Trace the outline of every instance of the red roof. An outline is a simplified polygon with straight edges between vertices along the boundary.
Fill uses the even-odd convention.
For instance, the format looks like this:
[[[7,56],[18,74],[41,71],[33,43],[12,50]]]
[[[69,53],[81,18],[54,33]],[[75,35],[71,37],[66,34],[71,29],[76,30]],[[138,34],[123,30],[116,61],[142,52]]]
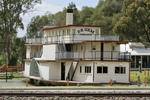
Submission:
[[[63,25],[61,26],[52,27],[48,28],[45,28],[42,26],[39,27],[42,28],[44,30],[54,29],[67,27],[105,27],[101,25]]]

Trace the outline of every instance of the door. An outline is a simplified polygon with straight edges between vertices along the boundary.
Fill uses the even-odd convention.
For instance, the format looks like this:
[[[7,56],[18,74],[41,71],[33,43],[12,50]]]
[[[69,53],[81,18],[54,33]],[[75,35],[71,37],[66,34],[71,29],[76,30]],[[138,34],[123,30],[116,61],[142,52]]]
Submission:
[[[61,62],[61,80],[65,80],[65,62]]]

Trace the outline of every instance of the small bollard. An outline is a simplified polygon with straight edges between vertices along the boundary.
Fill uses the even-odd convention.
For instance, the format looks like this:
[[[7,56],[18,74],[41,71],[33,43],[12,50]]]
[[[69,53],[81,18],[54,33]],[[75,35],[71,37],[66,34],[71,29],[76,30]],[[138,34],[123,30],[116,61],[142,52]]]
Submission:
[[[140,86],[140,76],[138,76],[138,79],[137,84],[139,88]]]
[[[146,75],[146,70],[144,70],[144,75]]]
[[[69,86],[69,79],[67,79],[67,86]]]
[[[149,77],[149,70],[147,70],[148,74],[147,74]]]
[[[145,80],[145,88],[147,85],[147,80]]]
[[[139,64],[139,71],[141,74],[141,66]]]
[[[80,83],[77,83],[77,86],[80,87]]]
[[[110,86],[112,86],[112,78],[110,81]]]
[[[26,80],[26,87],[28,87],[28,77]]]

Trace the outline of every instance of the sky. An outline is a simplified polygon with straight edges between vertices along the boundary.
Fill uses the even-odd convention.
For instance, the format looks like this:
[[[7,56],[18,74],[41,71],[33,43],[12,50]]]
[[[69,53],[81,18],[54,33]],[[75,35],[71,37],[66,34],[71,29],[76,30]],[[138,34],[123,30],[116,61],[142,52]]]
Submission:
[[[24,26],[24,30],[20,30],[19,28],[18,32],[17,37],[21,37],[25,36],[26,32],[26,28],[29,22],[31,21],[32,17],[40,15],[40,16],[44,15],[47,11],[51,12],[53,14],[57,13],[58,11],[62,11],[64,7],[67,7],[71,2],[75,3],[77,8],[79,9],[77,10],[81,10],[83,6],[94,7],[96,7],[99,1],[100,0],[42,0],[42,4],[38,4],[35,6],[33,11],[31,12],[26,13],[28,14],[22,15],[21,15]]]

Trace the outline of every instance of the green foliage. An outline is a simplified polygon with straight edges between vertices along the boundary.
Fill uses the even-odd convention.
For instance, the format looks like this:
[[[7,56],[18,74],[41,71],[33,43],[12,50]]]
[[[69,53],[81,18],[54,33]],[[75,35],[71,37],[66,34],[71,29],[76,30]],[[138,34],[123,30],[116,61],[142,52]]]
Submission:
[[[26,50],[25,41],[25,37],[21,38],[17,38],[14,40],[12,53],[12,57],[10,61],[10,65],[13,66],[19,65],[23,65],[24,61],[23,60],[25,59],[26,55]]]
[[[54,15],[53,15],[49,12],[47,12],[44,16],[40,17],[41,16],[37,16],[32,18],[30,23],[28,24],[27,29],[27,37],[31,37],[35,36],[38,37],[42,37],[42,32],[43,34],[42,28],[41,30],[40,26],[53,26],[54,24]]]
[[[20,27],[20,29],[24,29],[24,27],[22,21],[21,14],[25,14],[26,13],[30,10],[34,8],[33,7],[38,3],[41,3],[41,0],[1,0],[0,3],[0,42],[3,42],[2,48],[3,46],[3,51],[6,52],[7,60],[6,60],[9,66],[10,63],[9,63],[12,56],[11,57],[12,53],[12,48],[13,42],[16,37],[17,33],[17,31]]]
[[[133,82],[137,82],[138,78],[138,76],[140,76],[140,80],[143,84],[145,81],[146,79],[148,83],[149,81],[150,83],[150,77],[148,75],[144,75],[144,71],[141,72],[143,73],[139,73],[139,71],[131,71],[130,74],[130,81]]]
[[[150,45],[149,42],[150,44],[150,1],[148,0],[125,0],[123,4],[123,6],[122,11],[123,15],[117,23],[114,28],[114,30],[117,34],[121,34],[123,37],[124,38],[125,38],[131,41],[137,41],[142,42],[147,44],[145,45]]]
[[[114,34],[113,29],[113,28],[116,23],[120,18],[122,16],[121,12],[122,4],[123,0],[100,0],[96,8],[88,7],[87,6],[83,7],[81,11],[79,11],[74,3],[70,3],[66,9],[65,7],[63,10],[53,15],[55,17],[53,17],[45,16],[48,17],[49,18],[44,18],[37,16],[32,19],[28,26],[28,28],[27,33],[29,37],[33,37],[34,36],[29,34],[35,34],[36,37],[39,32],[40,32],[39,27],[40,26],[52,26],[52,25],[56,26],[65,25],[66,23],[66,12],[67,8],[74,10],[74,16],[73,14],[74,20],[74,25],[102,25],[105,27],[102,30],[102,34]],[[47,19],[51,19],[50,22],[52,21],[53,24],[49,23],[47,23]],[[38,20],[42,19],[45,20],[44,23],[43,23]],[[45,15],[46,15],[45,13],[44,17]]]
[[[0,67],[5,64],[4,58],[2,54],[0,56]]]

